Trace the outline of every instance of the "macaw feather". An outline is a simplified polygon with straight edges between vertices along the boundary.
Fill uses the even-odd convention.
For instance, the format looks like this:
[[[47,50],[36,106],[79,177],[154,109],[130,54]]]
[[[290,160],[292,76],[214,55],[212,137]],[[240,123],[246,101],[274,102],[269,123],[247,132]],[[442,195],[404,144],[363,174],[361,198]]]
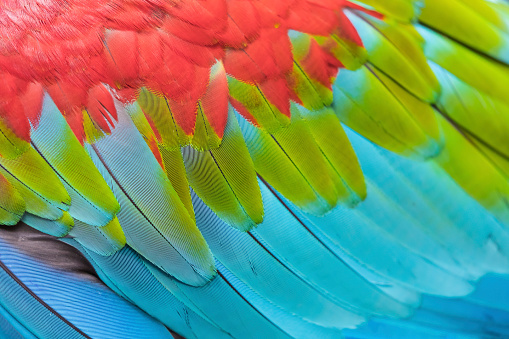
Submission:
[[[82,146],[75,137],[68,125],[50,98],[46,96],[44,100],[42,112],[39,124],[32,134],[32,143],[34,148],[46,161],[53,173],[57,174],[67,190],[65,194],[70,194],[72,199],[77,204],[68,203],[71,207],[69,211],[73,217],[96,226],[103,226],[110,222],[119,209],[118,202],[88,155]],[[40,182],[48,182],[46,179]]]
[[[106,225],[101,227],[97,227],[86,224],[84,222],[77,220],[74,221],[74,226],[68,235],[73,238],[84,247],[97,253],[104,256],[112,255],[125,246],[126,242],[126,237],[117,218],[117,216]]]
[[[327,294],[330,299],[350,310],[362,315],[374,314],[389,316],[403,316],[410,313],[412,308],[408,305],[399,302],[378,289],[350,266],[314,234],[310,228],[308,219],[298,217],[292,210],[288,202],[281,198],[266,182],[260,182],[264,200],[267,206],[265,220],[257,229],[252,231],[253,236],[263,242],[265,247],[296,274],[323,293]],[[327,262],[328,266],[320,264]]]
[[[56,212],[57,216],[49,211],[57,209],[68,210],[71,203],[71,198],[63,185],[53,170],[35,149],[30,148],[21,155],[12,159],[0,158],[0,171],[17,189],[27,204],[27,211],[37,215],[50,217],[50,213],[57,219],[61,217],[61,212]],[[47,208],[42,207],[45,205],[52,205]]]
[[[491,97],[460,80],[450,73],[440,67],[435,65],[433,68],[440,80],[443,90],[442,95],[437,105],[446,117],[453,121],[459,129],[474,136],[498,152],[505,157],[509,156],[509,150],[506,130],[509,128],[509,105],[495,98]]]
[[[181,149],[169,149],[161,145],[159,147],[164,170],[174,189],[177,193],[180,199],[186,208],[189,214],[193,219],[195,218],[191,200],[189,183],[186,174],[186,169]]]
[[[340,177],[341,181],[335,180],[340,201],[349,206],[354,206],[366,197],[366,187],[362,171],[354,150],[339,120],[332,109],[326,107],[320,111],[311,111],[295,104],[292,108],[298,111],[301,117],[306,123],[321,151],[333,169]]]
[[[15,158],[23,154],[30,146],[28,142],[19,138],[11,128],[0,118],[0,157],[10,159]]]
[[[65,337],[70,338],[90,338],[110,336],[119,337],[147,335],[162,338],[172,338],[169,331],[130,303],[114,293],[102,284],[94,273],[93,269],[78,251],[50,236],[45,235],[21,223],[10,231],[3,229],[0,233],[0,274],[2,281],[0,314],[11,318],[16,329],[23,338]],[[25,245],[21,248],[16,245],[21,241]],[[0,333],[6,329],[2,327]]]
[[[287,126],[290,122],[289,117],[277,107],[267,99],[260,86],[243,82],[232,77],[228,77],[228,85],[231,98],[233,99],[232,104],[237,110],[241,114],[247,119],[258,126],[263,128],[268,131],[274,131],[279,129],[283,126]],[[247,111],[248,114],[243,113]]]
[[[427,0],[418,19],[429,27],[481,53],[502,61],[500,62],[509,63],[509,57],[507,56],[509,49],[509,30],[502,23],[505,18],[501,15],[494,11],[488,2],[477,0],[461,1],[455,0],[449,1],[445,4],[438,0]]]
[[[43,218],[37,216],[26,212],[21,220],[24,223],[40,231],[55,237],[65,237],[73,229],[75,224],[70,214],[66,211],[62,211],[62,216],[58,219],[54,220],[50,220]]]
[[[212,335],[219,338],[229,338],[230,336],[208,320],[201,311],[195,312],[193,304],[187,305],[181,301],[160,283],[158,279],[153,275],[140,255],[127,246],[111,256],[103,256],[89,250],[73,240],[65,239],[70,244],[80,250],[87,259],[91,262],[100,278],[113,290],[118,294],[135,303],[147,313],[187,338],[198,338],[204,335]]]
[[[342,180],[332,169],[316,144],[311,133],[302,120],[294,115],[292,124],[288,127],[284,128],[273,134],[269,134],[253,126],[243,118],[239,117],[239,124],[257,173],[293,202],[308,212],[316,214],[323,214],[336,205],[339,197],[333,180]],[[306,139],[306,143],[300,143],[297,137]],[[307,162],[308,156],[313,157],[314,163]]]
[[[366,49],[367,49],[369,62],[414,95],[420,99],[427,102],[433,103],[438,96],[440,89],[439,85],[433,73],[429,67],[421,47],[422,41],[416,41],[416,35],[413,26],[394,23],[388,23],[364,13],[363,12],[348,12],[349,16],[359,33]]]
[[[509,191],[509,185],[504,175],[498,171],[496,167],[472,144],[443,117],[439,121],[444,132],[446,142],[444,149],[441,153],[435,160],[461,187],[478,201],[483,206],[493,213],[499,220],[505,224],[509,222],[508,218],[509,214],[508,206],[505,202]],[[463,154],[470,154],[464,158]]]
[[[375,67],[370,67],[371,70],[375,75],[386,87],[405,109],[411,118],[416,122],[426,135],[432,139],[438,144],[438,148],[440,148],[443,141],[442,135],[439,126],[436,115],[436,109],[430,104],[419,99],[413,95],[406,89]]]
[[[405,23],[413,21],[418,15],[419,11],[419,5],[421,2],[421,0],[388,0],[383,2],[375,0],[360,0],[361,3],[371,6],[381,13],[397,20]]]
[[[425,40],[424,51],[427,58],[437,64],[463,81],[487,94],[507,103],[507,99],[505,83],[509,80],[509,69],[503,64],[476,52],[476,51],[426,27],[422,26],[415,26]]]
[[[208,241],[215,256],[230,272],[262,297],[275,303],[285,311],[306,321],[326,327],[339,329],[351,327],[362,321],[363,316],[345,307],[315,286],[306,282],[289,266],[275,254],[270,246],[266,246],[262,239],[251,233],[241,233],[227,226],[202,202],[195,200],[195,208],[200,211],[197,223],[205,237]],[[284,290],[291,291],[290,293],[283,293]],[[219,228],[222,232],[216,233]],[[341,317],[333,316],[341,314]]]
[[[189,183],[194,190],[218,216],[234,227],[247,232],[263,220],[263,207],[256,179],[255,169],[244,142],[232,108],[230,112],[221,147],[204,152],[199,152],[190,147],[183,149],[184,162]]]
[[[117,217],[127,238],[127,243],[164,270],[191,284],[198,285],[206,282],[213,277],[215,273],[211,255],[207,245],[172,185],[134,125],[130,120],[126,112],[119,110],[119,123],[111,135],[87,147],[95,164],[112,189],[121,207]],[[134,165],[126,169],[123,165],[132,160]],[[185,231],[185,238],[181,233]],[[173,258],[169,262],[168,257]]]
[[[5,225],[13,225],[17,224],[24,214],[26,209],[26,204],[23,198],[12,183],[7,180],[4,176],[0,175],[0,222]]]
[[[426,135],[424,130],[413,117],[376,75],[374,71],[368,66],[364,66],[360,69],[355,71],[341,70],[334,84],[334,109],[341,121],[370,140],[394,152],[408,156],[423,158],[431,157],[437,154],[440,148],[436,141]]]

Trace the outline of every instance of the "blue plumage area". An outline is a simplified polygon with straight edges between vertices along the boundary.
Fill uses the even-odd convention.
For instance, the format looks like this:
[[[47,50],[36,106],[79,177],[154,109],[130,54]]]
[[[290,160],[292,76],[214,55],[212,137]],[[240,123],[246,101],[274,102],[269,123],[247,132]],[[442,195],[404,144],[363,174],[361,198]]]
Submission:
[[[170,329],[187,338],[339,338],[468,338],[509,336],[509,294],[505,248],[507,233],[503,226],[431,163],[411,161],[383,150],[347,129],[364,171],[368,185],[368,198],[354,209],[339,206],[321,218],[304,213],[276,191],[260,177],[258,181],[265,208],[264,222],[249,232],[242,232],[228,225],[191,191],[197,225],[215,257],[218,276],[202,287],[189,286],[169,275],[127,246],[108,256],[102,255],[69,238],[61,240],[81,251],[84,258],[62,243],[25,226],[0,230],[0,314],[1,336],[9,338],[45,337],[50,338],[171,338]],[[23,238],[27,247],[17,247],[17,241]],[[483,277],[489,271],[501,272]],[[97,275],[107,286],[100,284]]]
[[[148,303],[145,310],[187,337],[201,337],[198,332],[206,323],[218,332],[207,332],[207,337],[221,337],[229,334],[235,337],[259,337],[336,338],[342,335],[348,338],[469,338],[507,335],[509,305],[504,304],[507,279],[504,275],[490,275],[477,282],[486,272],[496,270],[503,272],[507,266],[503,245],[507,236],[503,226],[431,163],[410,161],[379,148],[347,129],[368,181],[368,198],[355,209],[338,207],[323,217],[311,216],[300,211],[260,178],[259,182],[265,207],[264,222],[249,233],[243,233],[226,225],[192,192],[197,224],[214,254],[219,274],[217,279],[200,289],[190,288],[165,274],[130,250],[124,249],[118,255],[125,258],[131,257],[138,264],[117,263],[117,269],[126,266],[139,272],[150,272],[166,290],[149,285],[142,289],[158,290],[182,303],[188,317],[201,319],[202,323],[175,325],[182,312],[172,320],[162,316],[161,310]],[[143,304],[143,299],[137,299],[136,304]],[[111,282],[119,277],[108,276]],[[431,225],[433,232],[424,226]]]
[[[441,285],[442,292],[437,293],[454,294],[447,298],[440,296],[423,294],[419,305],[410,317],[400,320],[388,320],[375,317],[357,329],[344,331],[345,338],[496,338],[509,336],[508,276],[504,274],[485,274],[492,271],[506,273],[509,267],[507,263],[507,229],[473,199],[466,194],[444,173],[432,163],[412,161],[393,154],[368,142],[354,132],[347,131],[359,157],[368,180],[382,188],[386,198],[391,199],[417,222],[422,223],[432,236],[441,235],[435,238],[453,259],[454,267],[442,266],[471,284],[472,292],[460,291],[459,286],[451,283],[451,289],[447,292],[447,286]],[[420,245],[414,241],[408,243],[412,249]],[[436,263],[444,266],[445,261]],[[373,209],[366,208],[369,213]]]
[[[5,309],[2,306],[0,309],[0,338],[4,338],[21,339],[25,338],[30,339],[35,339],[36,337],[22,325]]]
[[[131,304],[114,293],[98,280],[83,262],[83,258],[70,247],[24,226],[19,225],[16,230],[0,230],[0,325],[0,337],[7,338],[172,338],[170,332],[163,326]],[[23,241],[24,247],[18,247],[19,240]],[[11,326],[4,325],[6,320]]]
[[[0,230],[0,338],[172,338],[172,331],[187,338],[400,338],[468,338],[509,336],[509,285],[507,257],[507,231],[498,221],[431,162],[409,160],[381,149],[345,127],[362,166],[367,182],[368,197],[354,209],[338,206],[322,217],[305,213],[280,194],[259,175],[258,181],[264,205],[264,221],[250,232],[243,232],[225,223],[191,190],[196,224],[214,256],[217,276],[202,287],[193,287],[173,277],[135,251],[129,244],[106,255],[71,238],[58,240],[22,225]],[[140,220],[146,223],[133,203],[120,202],[130,208],[120,212],[118,218],[135,232]],[[88,150],[110,184],[115,182],[93,149]],[[122,198],[123,191],[117,187],[115,194]],[[83,257],[68,245],[78,249]],[[24,247],[17,245],[22,238]]]
[[[507,295],[508,291],[507,276],[491,274],[484,277],[478,282],[476,291],[463,298],[443,298],[428,296],[423,296],[421,305],[410,318],[396,321],[391,321],[380,319],[374,319],[355,330],[344,330],[345,338],[462,338],[504,338],[509,336],[509,310],[507,306],[508,299]]]

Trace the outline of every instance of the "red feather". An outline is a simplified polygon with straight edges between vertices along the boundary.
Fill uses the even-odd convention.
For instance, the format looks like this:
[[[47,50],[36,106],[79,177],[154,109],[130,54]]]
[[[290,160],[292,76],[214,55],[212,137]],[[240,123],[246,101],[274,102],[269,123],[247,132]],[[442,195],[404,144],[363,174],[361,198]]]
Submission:
[[[257,84],[271,103],[289,117],[289,100],[299,101],[285,83],[293,67],[293,57],[287,30],[292,29],[306,33],[326,36],[332,33],[360,45],[361,41],[353,26],[343,12],[343,8],[364,9],[345,0],[197,0],[191,1],[133,0],[113,2],[98,0],[39,1],[30,7],[20,0],[4,1],[0,10],[0,36],[10,37],[0,41],[0,69],[8,74],[0,88],[0,100],[3,108],[18,112],[28,118],[10,125],[22,138],[29,138],[29,124],[37,124],[43,90],[48,92],[67,119],[76,135],[83,141],[82,110],[86,108],[97,125],[106,132],[110,130],[116,111],[110,94],[102,84],[108,84],[116,91],[115,96],[125,102],[135,101],[140,86],[167,96],[176,122],[190,136],[194,130],[198,101],[217,135],[221,136],[226,122],[228,93],[225,76],[213,77],[209,85],[210,69],[218,60],[223,63],[227,73],[241,81]],[[302,62],[310,76],[328,87],[339,63],[322,47],[312,45],[308,55]],[[257,124],[240,103],[230,99],[231,103],[249,120]],[[7,122],[11,113],[1,113]],[[29,102],[29,96],[35,96],[33,102]]]
[[[224,129],[226,126],[228,114],[228,99],[229,95],[226,74],[222,66],[217,66],[218,69],[216,73],[211,75],[211,80],[204,95],[201,100],[201,103],[203,112],[214,131],[214,132],[219,138],[223,138]]]

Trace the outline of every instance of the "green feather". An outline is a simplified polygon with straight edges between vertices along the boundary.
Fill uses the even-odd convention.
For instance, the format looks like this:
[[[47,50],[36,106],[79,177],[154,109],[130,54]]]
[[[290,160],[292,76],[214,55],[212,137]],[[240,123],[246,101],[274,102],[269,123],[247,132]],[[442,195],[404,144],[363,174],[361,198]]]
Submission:
[[[425,5],[422,10],[419,20],[428,26],[464,44],[473,49],[504,62],[509,63],[509,36],[505,27],[501,24],[502,18],[497,18],[497,14],[493,10],[486,1],[476,0],[450,0],[446,1],[436,0],[426,0]],[[492,23],[498,21],[498,25]]]
[[[340,200],[349,205],[355,205],[366,197],[366,186],[363,173],[353,148],[339,120],[332,109],[326,107],[320,111],[309,111],[304,108],[294,104],[292,107],[292,111],[300,114],[305,121],[315,141],[331,166],[341,179],[341,181],[336,180],[336,188],[340,196]],[[345,192],[344,188],[348,189]]]
[[[280,110],[267,99],[260,88],[255,84],[249,84],[236,79],[232,77],[228,77],[228,85],[231,97],[241,103],[248,112],[255,118],[257,123],[263,128],[270,132],[277,130],[280,128],[289,124],[290,120],[287,116],[280,112]]]
[[[358,1],[373,7],[379,12],[383,14],[391,17],[399,21],[406,22],[410,22],[418,15],[420,6],[421,0],[382,0],[384,1],[376,0],[358,0]]]
[[[263,220],[263,205],[254,167],[231,107],[221,147],[205,152],[200,152],[190,148],[184,149],[184,156],[188,180],[192,188],[203,201],[219,216],[229,224],[243,231],[247,231]]]
[[[189,214],[194,221],[195,218],[191,198],[188,180],[187,181],[186,171],[180,147],[176,149],[170,149],[160,144],[159,149],[163,163],[165,172],[171,184],[189,213]]]
[[[434,102],[440,90],[439,84],[428,65],[422,49],[422,39],[411,25],[407,25],[383,21],[361,12],[353,12],[357,15],[349,15],[349,17],[359,33],[364,45],[368,51],[368,61],[417,97],[428,102]]]
[[[451,74],[437,66],[434,68],[443,86],[443,93],[439,101],[439,107],[463,132],[470,134],[506,157],[509,157],[509,136],[507,132],[509,129],[509,105],[487,95],[463,82]]]
[[[298,62],[294,61],[293,73],[290,76],[294,91],[300,100],[303,106],[310,110],[319,110],[330,105],[333,99],[331,90],[318,82],[308,77]]]
[[[73,194],[84,200],[85,208],[71,208],[70,212],[73,217],[88,219],[94,226],[103,226],[113,219],[120,207],[111,190],[95,166],[91,159],[70,128],[65,120],[49,97],[45,96],[42,113],[39,124],[31,136],[34,147],[37,151],[52,168],[47,167],[53,176],[57,175]],[[38,185],[46,184],[51,181],[42,177]],[[90,209],[94,215],[90,215]]]
[[[431,60],[470,85],[492,96],[509,103],[506,84],[509,83],[509,68],[502,64],[475,52],[458,43],[422,26],[417,27],[420,34],[424,37],[426,41],[424,49],[427,57]]]
[[[0,117],[0,157],[12,159],[17,157],[24,153],[28,149],[30,148],[30,144],[24,140],[20,139],[8,126]]]
[[[0,224],[5,225],[13,225],[17,224],[22,217],[25,212],[26,205],[24,200],[20,193],[16,189],[4,176],[0,175]]]
[[[109,223],[102,227],[95,227],[84,223],[78,220],[75,220],[74,227],[70,232],[70,236],[74,237],[80,244],[93,251],[101,255],[111,255],[124,247],[126,243],[126,238],[123,232],[120,223],[116,217]]]
[[[363,67],[356,71],[341,70],[334,86],[334,108],[341,121],[360,134],[383,147],[389,150],[403,155],[424,158],[436,155],[440,148],[436,141],[426,135],[422,128],[393,95],[370,68]]]
[[[509,207],[506,202],[509,201],[509,184],[507,180],[487,158],[453,126],[444,118],[440,118],[439,122],[444,133],[446,142],[443,151],[434,159],[463,189],[483,206],[491,212],[501,221],[509,226]]]
[[[430,104],[419,99],[402,87],[392,79],[376,68],[371,68],[376,77],[380,80],[397,100],[402,107],[406,110],[408,114],[423,131],[425,134],[439,143],[442,143],[441,134],[434,109]]]
[[[53,170],[33,148],[29,148],[21,155],[13,159],[0,158],[0,171],[4,176],[18,187],[20,185],[25,186],[28,190],[33,192],[47,203],[63,210],[68,210],[71,203],[71,199],[65,188]],[[45,216],[41,215],[34,211],[29,203],[30,199],[28,199],[27,204],[27,211],[45,218]],[[27,200],[23,190],[19,193]],[[16,182],[20,183],[17,186]]]
[[[325,213],[335,206],[339,198],[339,194],[336,187],[342,184],[340,178],[326,159],[314,139],[305,121],[301,119],[295,109],[292,113],[292,123],[287,127],[283,128],[272,134],[268,133],[253,126],[242,118],[239,119],[240,125],[256,170],[261,177],[293,203],[307,212],[318,215]]]

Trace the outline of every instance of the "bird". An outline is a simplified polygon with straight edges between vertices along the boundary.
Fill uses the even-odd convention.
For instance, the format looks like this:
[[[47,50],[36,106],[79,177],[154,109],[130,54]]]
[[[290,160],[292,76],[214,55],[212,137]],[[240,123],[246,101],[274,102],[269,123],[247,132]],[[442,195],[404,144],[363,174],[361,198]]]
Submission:
[[[509,338],[509,3],[500,0],[2,0],[0,8],[0,338]]]

